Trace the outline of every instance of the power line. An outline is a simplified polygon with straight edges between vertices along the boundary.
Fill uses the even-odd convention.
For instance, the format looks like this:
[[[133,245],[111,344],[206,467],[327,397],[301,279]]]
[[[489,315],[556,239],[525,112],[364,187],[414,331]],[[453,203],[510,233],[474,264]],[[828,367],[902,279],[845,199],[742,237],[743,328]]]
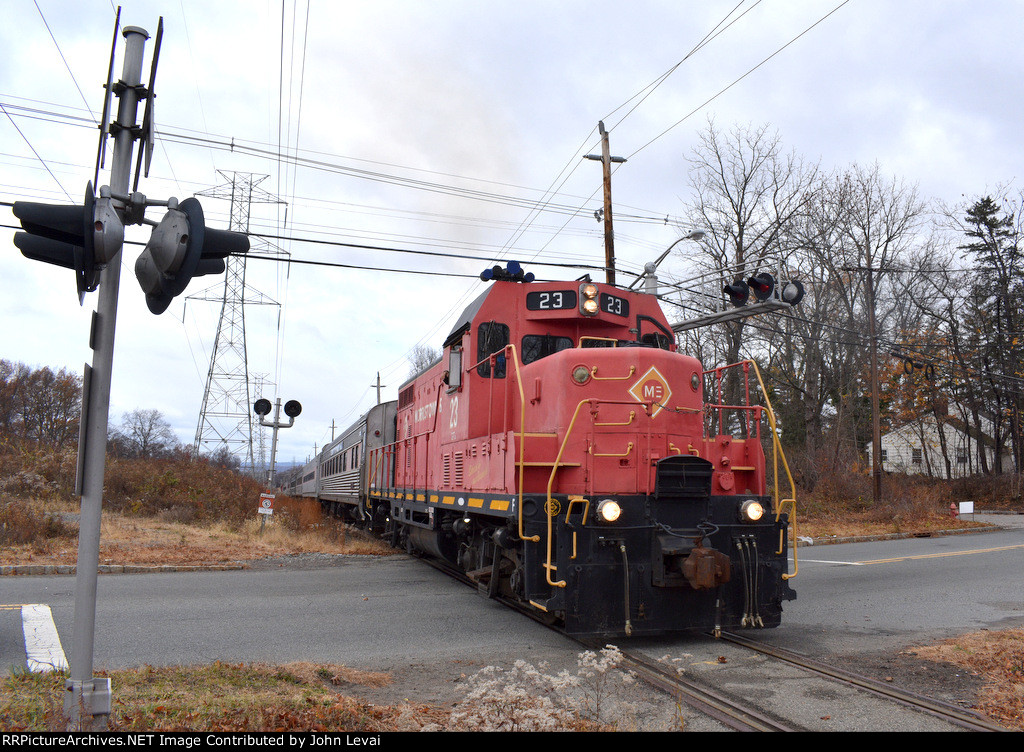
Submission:
[[[38,160],[58,185],[70,201],[75,202],[45,161],[15,122],[13,118],[2,103],[0,103],[0,109],[8,118],[14,127]]]
[[[762,60],[683,117],[629,155],[626,159],[631,159],[639,153],[674,129],[694,114],[702,109],[764,65],[843,7],[851,0],[843,0],[841,3],[779,48]]]
[[[68,63],[59,44],[50,27],[37,1],[33,0],[36,8],[43,22],[45,27],[56,47],[59,55],[86,107],[95,121],[95,116],[92,112],[91,108]]]

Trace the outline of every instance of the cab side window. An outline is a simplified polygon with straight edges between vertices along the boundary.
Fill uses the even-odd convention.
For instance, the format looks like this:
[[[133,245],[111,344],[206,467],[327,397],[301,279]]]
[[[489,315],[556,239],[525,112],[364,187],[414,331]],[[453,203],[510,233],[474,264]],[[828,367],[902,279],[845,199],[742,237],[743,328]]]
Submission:
[[[506,371],[506,357],[503,350],[509,343],[509,327],[504,324],[493,322],[482,323],[478,328],[477,337],[478,346],[477,351],[477,359],[479,363],[477,370],[478,374],[486,378],[491,378],[491,360],[487,357],[494,353],[500,353],[495,358],[493,378],[504,378]]]

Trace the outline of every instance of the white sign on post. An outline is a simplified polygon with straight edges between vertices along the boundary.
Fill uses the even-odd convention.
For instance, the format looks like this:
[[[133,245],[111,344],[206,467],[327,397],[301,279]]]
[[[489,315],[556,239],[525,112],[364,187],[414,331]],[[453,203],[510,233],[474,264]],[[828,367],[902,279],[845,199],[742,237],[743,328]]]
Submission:
[[[260,504],[258,510],[258,514],[273,515],[273,503],[275,496],[272,494],[261,494],[260,499]]]
[[[959,503],[959,513],[961,516],[965,514],[974,514],[974,501],[964,501]]]

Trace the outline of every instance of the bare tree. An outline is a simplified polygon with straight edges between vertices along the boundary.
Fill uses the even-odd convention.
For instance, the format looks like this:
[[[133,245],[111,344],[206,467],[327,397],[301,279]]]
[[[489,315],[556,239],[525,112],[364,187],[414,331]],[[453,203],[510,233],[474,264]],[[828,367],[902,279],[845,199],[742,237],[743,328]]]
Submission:
[[[124,414],[121,425],[112,433],[111,442],[124,456],[139,458],[149,458],[162,456],[176,447],[177,439],[170,425],[157,409],[136,409]]]
[[[784,153],[779,135],[767,127],[737,126],[727,132],[720,132],[710,120],[707,128],[699,134],[699,142],[688,158],[690,183],[693,199],[688,203],[686,214],[690,225],[705,232],[698,254],[687,257],[698,266],[704,280],[703,301],[692,296],[690,302],[708,308],[720,308],[723,298],[723,283],[746,278],[761,270],[776,274],[793,250],[794,224],[809,196],[818,171],[817,165],[808,165],[794,153]],[[718,364],[734,363],[753,353],[747,332],[760,326],[741,319],[699,332],[700,338],[714,337],[719,343],[709,346],[703,343],[700,349],[714,353]],[[727,404],[740,404],[741,375],[737,372],[726,376],[723,397]]]
[[[440,352],[429,346],[420,344],[415,347],[409,357],[410,369],[410,376],[414,376],[424,370],[435,362],[440,358]]]
[[[58,449],[71,445],[77,440],[81,403],[81,377],[64,369],[55,372],[48,367],[35,370],[21,363],[15,364],[5,360],[0,362],[0,430],[4,435],[35,442]]]

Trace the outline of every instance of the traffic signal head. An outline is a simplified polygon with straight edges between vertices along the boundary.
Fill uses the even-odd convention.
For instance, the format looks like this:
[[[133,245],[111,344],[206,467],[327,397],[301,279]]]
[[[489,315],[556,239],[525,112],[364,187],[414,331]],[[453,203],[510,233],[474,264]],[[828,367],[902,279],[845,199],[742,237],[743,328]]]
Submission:
[[[188,198],[169,211],[153,231],[145,249],[136,262],[136,275],[146,296],[148,308],[156,315],[165,311],[174,297],[182,293],[194,276],[223,273],[226,268],[225,258],[232,253],[245,253],[249,248],[248,237],[242,233],[206,228],[201,204],[196,198]]]
[[[796,280],[790,280],[782,289],[781,297],[783,301],[792,305],[796,305],[800,303],[805,293],[802,283]]]
[[[15,201],[12,212],[20,219],[25,232],[16,233],[14,243],[27,258],[53,264],[74,270],[80,299],[87,292],[95,290],[99,283],[101,269],[115,257],[123,245],[124,229],[123,223],[109,197],[96,198],[89,182],[83,204],[70,206]]]
[[[775,288],[775,281],[771,274],[763,272],[754,275],[747,280],[750,289],[753,293],[758,302],[764,302],[770,298]]]
[[[750,289],[747,283],[740,279],[736,279],[731,283],[724,286],[723,290],[728,296],[733,306],[738,307],[745,306],[750,294]]]

